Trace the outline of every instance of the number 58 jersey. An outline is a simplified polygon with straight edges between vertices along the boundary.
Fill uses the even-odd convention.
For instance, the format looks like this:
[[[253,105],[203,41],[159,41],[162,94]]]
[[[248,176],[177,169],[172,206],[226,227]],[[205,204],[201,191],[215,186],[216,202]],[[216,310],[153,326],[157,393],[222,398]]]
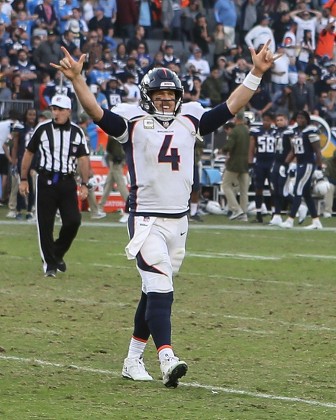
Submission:
[[[169,217],[180,217],[187,213],[193,178],[194,152],[195,139],[198,131],[200,118],[205,111],[199,103],[193,103],[183,104],[181,111],[177,116],[168,121],[162,121],[144,111],[137,105],[121,104],[113,108],[113,112],[126,120],[127,128],[124,134],[116,140],[123,144],[131,182],[130,201],[130,210],[138,215]]]

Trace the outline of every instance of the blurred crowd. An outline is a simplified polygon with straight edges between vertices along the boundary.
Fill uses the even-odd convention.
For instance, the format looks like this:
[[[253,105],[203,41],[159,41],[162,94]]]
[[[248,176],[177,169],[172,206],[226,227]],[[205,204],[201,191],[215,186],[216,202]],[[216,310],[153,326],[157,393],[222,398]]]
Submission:
[[[136,102],[139,98],[138,85],[145,72],[154,67],[165,66],[173,70],[182,78],[185,91],[185,101],[191,100],[198,101],[204,106],[211,107],[226,99],[232,90],[241,83],[251,66],[249,47],[258,48],[271,38],[271,49],[283,54],[265,77],[261,86],[248,106],[258,121],[264,112],[271,110],[284,112],[288,115],[302,109],[325,118],[331,126],[336,125],[336,64],[334,58],[336,6],[332,0],[325,1],[228,0],[23,0],[4,1],[0,0],[0,100],[32,100],[36,109],[41,112],[48,108],[52,95],[62,92],[68,95],[76,102],[71,84],[62,78],[48,63],[58,61],[63,55],[60,46],[65,46],[75,58],[86,52],[85,74],[88,83],[103,107],[111,107],[118,102]],[[153,38],[161,40],[160,44],[153,42]]]
[[[84,71],[87,82],[102,107],[110,108],[120,102],[137,102],[140,97],[139,84],[144,74],[151,68],[164,66],[176,72],[184,83],[184,101],[198,101],[205,107],[213,107],[225,100],[244,79],[251,67],[249,46],[257,50],[270,38],[270,49],[282,54],[269,71],[247,107],[257,122],[265,112],[281,112],[289,117],[300,110],[323,117],[331,126],[336,126],[336,67],[335,46],[336,4],[333,0],[122,0],[0,0],[0,102],[32,101],[37,117],[47,110],[55,93],[64,93],[71,98],[73,106],[73,121],[79,122],[82,111],[76,99],[71,83],[48,64],[63,58],[62,45],[77,59],[85,52],[86,56]],[[92,137],[91,146],[95,152],[94,129],[91,128]],[[8,116],[1,114],[2,120]]]

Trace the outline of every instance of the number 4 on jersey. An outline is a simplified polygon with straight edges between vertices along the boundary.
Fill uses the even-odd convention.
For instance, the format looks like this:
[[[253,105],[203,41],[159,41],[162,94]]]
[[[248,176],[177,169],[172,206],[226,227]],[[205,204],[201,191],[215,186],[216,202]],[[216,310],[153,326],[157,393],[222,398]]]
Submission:
[[[173,135],[166,135],[164,139],[163,143],[158,156],[158,162],[163,163],[171,163],[172,170],[175,171],[179,170],[180,156],[178,153],[178,149],[176,148],[170,148],[171,140],[172,142]],[[170,154],[167,153],[170,151]]]

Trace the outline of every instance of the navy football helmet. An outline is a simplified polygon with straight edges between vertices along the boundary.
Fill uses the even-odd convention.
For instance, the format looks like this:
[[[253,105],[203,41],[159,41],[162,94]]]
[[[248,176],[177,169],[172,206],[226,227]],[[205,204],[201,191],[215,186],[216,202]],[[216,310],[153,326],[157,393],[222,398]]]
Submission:
[[[150,114],[160,117],[166,117],[170,115],[166,113],[158,111],[151,98],[151,93],[160,90],[171,90],[175,91],[175,106],[174,111],[171,116],[176,116],[180,112],[183,96],[183,89],[182,84],[176,73],[166,68],[154,68],[147,73],[143,78],[140,84],[141,99],[140,104],[141,108]]]

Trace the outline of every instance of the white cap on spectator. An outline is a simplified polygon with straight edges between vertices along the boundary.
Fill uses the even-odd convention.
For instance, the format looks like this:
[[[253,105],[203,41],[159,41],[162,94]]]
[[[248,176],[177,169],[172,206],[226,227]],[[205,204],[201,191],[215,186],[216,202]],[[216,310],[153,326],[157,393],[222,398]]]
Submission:
[[[74,19],[71,19],[70,21],[69,19],[68,30],[74,33],[79,33],[80,31],[80,26],[78,21]]]
[[[71,109],[71,101],[69,97],[65,95],[54,95],[51,101],[51,106],[54,106],[65,109]]]

